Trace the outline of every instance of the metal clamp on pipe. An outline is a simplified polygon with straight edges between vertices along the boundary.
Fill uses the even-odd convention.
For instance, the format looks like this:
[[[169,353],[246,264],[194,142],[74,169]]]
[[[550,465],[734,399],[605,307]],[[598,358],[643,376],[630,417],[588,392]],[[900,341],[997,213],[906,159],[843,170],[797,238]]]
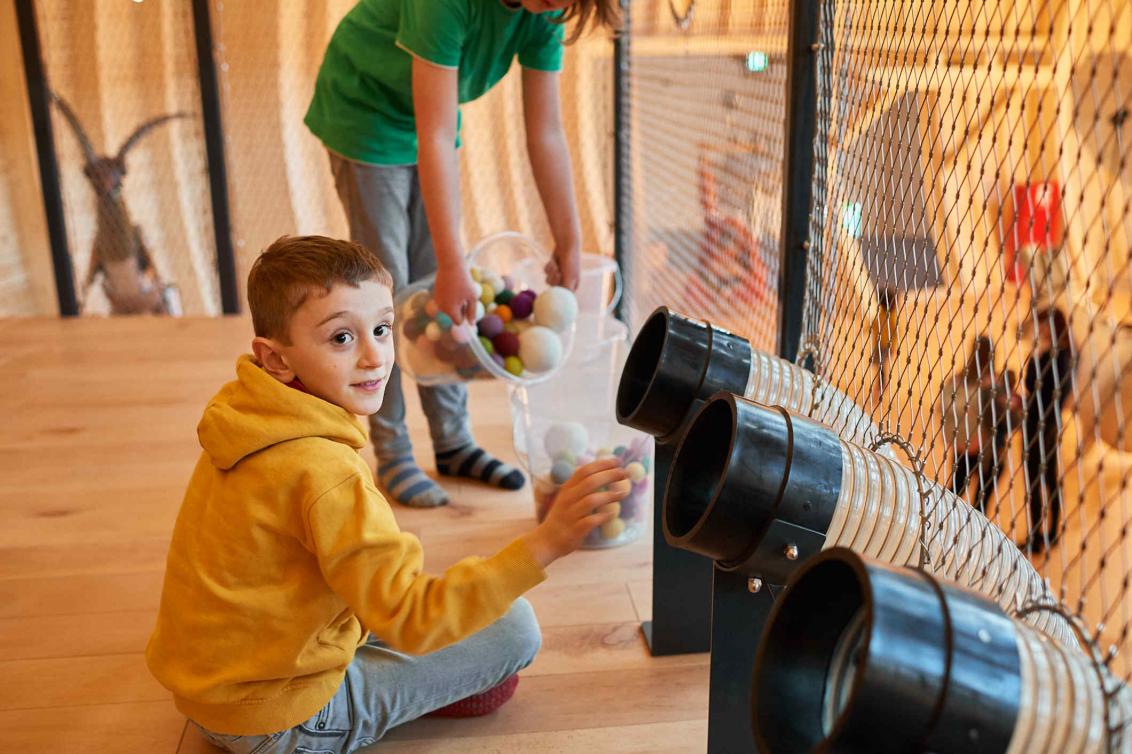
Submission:
[[[828,428],[804,418],[793,416],[780,407],[766,407],[722,392],[713,397],[692,420],[677,448],[664,497],[664,535],[669,544],[710,557],[724,570],[740,571],[777,585],[784,584],[798,563],[820,551],[838,502],[842,475],[841,441]]]
[[[751,347],[749,341],[705,322],[698,321],[659,307],[648,319],[637,335],[623,369],[616,404],[617,419],[620,423],[654,435],[661,442],[671,441],[697,403],[722,390],[741,394],[746,389],[751,369]]]
[[[925,551],[929,571],[990,596],[1008,609],[1016,598],[1048,604],[1057,603],[1041,576],[1007,536],[965,501],[890,459],[841,439],[827,426],[793,414],[779,406],[769,407],[729,394],[717,394],[689,421],[674,456],[664,491],[662,518],[663,534],[668,544],[712,558],[721,569],[738,571],[772,585],[783,585],[798,565],[825,547],[843,546],[896,565],[918,565]],[[1026,620],[1068,646],[1076,643],[1071,625],[1059,614],[1044,611],[1031,614]]]

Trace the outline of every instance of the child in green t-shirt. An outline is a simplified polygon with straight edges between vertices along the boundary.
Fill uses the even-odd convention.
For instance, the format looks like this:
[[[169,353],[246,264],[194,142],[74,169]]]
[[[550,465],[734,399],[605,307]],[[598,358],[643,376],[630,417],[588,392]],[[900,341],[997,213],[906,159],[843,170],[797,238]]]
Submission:
[[[611,30],[618,23],[618,0],[361,0],[339,24],[326,51],[305,123],[328,149],[337,188],[349,221],[351,239],[373,250],[392,274],[395,291],[436,271],[435,294],[439,308],[458,322],[473,312],[476,296],[459,238],[459,104],[479,98],[504,77],[516,56],[522,68],[522,87],[528,156],[554,239],[553,258],[547,268],[548,283],[575,288],[580,264],[580,226],[573,188],[570,160],[559,109],[558,92],[565,24],[574,24],[570,42],[591,22]],[[518,489],[525,483],[522,473],[478,448],[467,425],[467,389],[461,384],[418,388],[440,474],[472,478],[507,489]],[[447,494],[416,466],[404,420],[405,412],[399,369],[390,376],[382,409],[369,420],[378,465],[377,476],[392,498],[409,506],[429,507],[447,504]]]

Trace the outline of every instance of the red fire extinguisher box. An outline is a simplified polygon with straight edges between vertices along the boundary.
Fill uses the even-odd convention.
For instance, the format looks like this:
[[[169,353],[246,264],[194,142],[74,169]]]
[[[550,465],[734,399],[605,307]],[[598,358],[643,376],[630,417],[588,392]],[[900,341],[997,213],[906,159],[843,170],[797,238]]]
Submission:
[[[1015,185],[1013,193],[1014,207],[1014,218],[1004,254],[1004,261],[1008,278],[1017,283],[1024,281],[1026,272],[1016,254],[1023,246],[1032,245],[1051,251],[1061,244],[1062,225],[1060,191],[1059,185],[1051,180]]]

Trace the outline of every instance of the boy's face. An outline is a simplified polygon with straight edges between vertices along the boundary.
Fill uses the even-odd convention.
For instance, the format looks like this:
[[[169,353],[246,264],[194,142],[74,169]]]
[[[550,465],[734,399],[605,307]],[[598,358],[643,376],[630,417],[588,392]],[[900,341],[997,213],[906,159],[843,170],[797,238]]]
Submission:
[[[576,0],[520,0],[522,7],[529,12],[538,14],[553,11],[561,10],[573,5]]]
[[[275,378],[287,383],[298,377],[307,391],[358,415],[372,415],[381,407],[388,378],[394,363],[392,294],[389,288],[377,282],[364,281],[357,288],[344,284],[335,284],[329,293],[316,292],[309,296],[294,314],[290,324],[290,345],[284,345],[275,340],[256,337],[253,345],[257,358]]]

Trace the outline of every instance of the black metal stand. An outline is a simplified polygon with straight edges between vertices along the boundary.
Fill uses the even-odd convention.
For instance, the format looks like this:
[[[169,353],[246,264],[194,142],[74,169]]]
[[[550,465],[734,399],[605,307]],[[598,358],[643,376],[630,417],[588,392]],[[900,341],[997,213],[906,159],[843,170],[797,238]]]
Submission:
[[[708,732],[708,751],[721,753],[751,752],[756,750],[751,723],[751,675],[758,643],[774,602],[770,587],[760,584],[757,592],[751,592],[750,579],[745,574],[715,569],[713,590]]]
[[[779,356],[792,361],[797,355],[801,336],[807,260],[811,245],[809,239],[814,163],[814,139],[816,130],[818,27],[821,4],[799,0],[791,0],[787,58],[785,138],[786,150],[783,178],[783,217],[779,290]],[[758,751],[752,731],[750,697],[751,677],[758,641],[774,602],[770,586],[762,584],[756,592],[745,574],[717,571],[713,586],[710,678],[707,753],[728,754]]]
[[[652,657],[704,652],[709,651],[711,638],[712,562],[697,554],[670,546],[663,537],[663,503],[670,465],[675,449],[674,444],[657,442],[655,451],[652,596],[652,620],[643,622],[641,627]]]

